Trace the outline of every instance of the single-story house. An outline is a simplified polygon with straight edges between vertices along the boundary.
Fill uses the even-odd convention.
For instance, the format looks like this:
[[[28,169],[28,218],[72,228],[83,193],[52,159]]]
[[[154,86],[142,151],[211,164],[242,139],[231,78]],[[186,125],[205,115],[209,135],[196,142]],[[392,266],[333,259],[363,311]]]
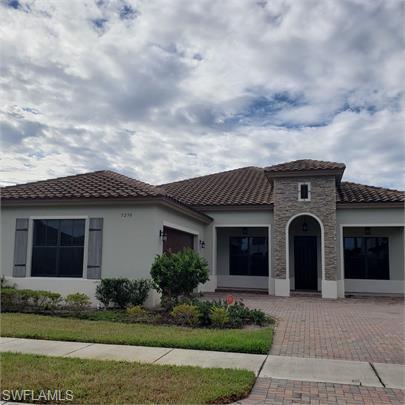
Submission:
[[[187,247],[197,250],[209,262],[210,280],[200,290],[232,289],[265,291],[278,296],[288,296],[295,291],[313,291],[325,298],[338,298],[353,293],[404,294],[404,192],[342,181],[345,165],[340,163],[310,160],[299,160],[263,168],[249,167],[153,186],[111,171],[99,171],[1,188],[1,268],[4,276],[21,288],[46,289],[66,294],[80,291],[92,296],[100,279],[114,277],[147,278],[155,256],[169,250],[174,251]]]

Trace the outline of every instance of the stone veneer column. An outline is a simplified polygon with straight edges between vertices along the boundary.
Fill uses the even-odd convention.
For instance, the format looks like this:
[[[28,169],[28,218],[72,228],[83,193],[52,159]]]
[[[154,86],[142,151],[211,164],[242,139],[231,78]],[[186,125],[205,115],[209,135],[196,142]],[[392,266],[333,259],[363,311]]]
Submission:
[[[322,297],[327,298],[337,298],[337,271],[336,248],[336,189],[334,176],[308,176],[304,177],[280,177],[274,178],[274,189],[273,193],[274,207],[274,228],[273,232],[275,295],[290,296],[290,281],[287,277],[286,248],[286,226],[289,220],[298,214],[310,213],[316,216],[322,222],[324,230],[324,251],[321,246],[321,255],[324,254],[324,272],[322,272]],[[298,201],[298,184],[304,182],[311,182],[311,201]]]

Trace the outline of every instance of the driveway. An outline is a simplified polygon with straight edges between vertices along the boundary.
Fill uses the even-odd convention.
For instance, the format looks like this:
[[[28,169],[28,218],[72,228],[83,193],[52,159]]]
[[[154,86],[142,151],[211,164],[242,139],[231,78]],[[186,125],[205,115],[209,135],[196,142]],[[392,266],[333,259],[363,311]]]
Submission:
[[[404,348],[405,344],[404,332],[405,328],[405,320],[404,301],[400,298],[371,297],[361,298],[350,298],[335,300],[327,300],[317,297],[294,296],[290,297],[279,297],[257,294],[234,293],[233,295],[242,300],[248,307],[261,309],[278,320],[277,326],[272,348],[270,354],[277,355],[353,360],[372,362],[405,364]],[[206,296],[219,298],[226,296],[220,292]]]

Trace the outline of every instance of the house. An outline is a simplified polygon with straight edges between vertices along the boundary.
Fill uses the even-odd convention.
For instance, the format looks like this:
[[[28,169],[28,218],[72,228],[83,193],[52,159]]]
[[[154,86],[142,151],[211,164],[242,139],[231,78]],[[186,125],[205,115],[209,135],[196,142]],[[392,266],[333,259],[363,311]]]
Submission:
[[[325,298],[339,298],[351,293],[381,293],[404,294],[404,192],[341,181],[346,167],[341,163],[307,160],[299,160],[263,168],[247,167],[161,185],[153,186],[111,171],[101,171],[7,187],[1,190],[2,214],[1,265],[3,275],[22,288],[47,289],[65,294],[81,291],[93,297],[99,278],[113,277],[148,278],[152,261],[156,255],[168,250],[176,251],[185,247],[192,247],[208,260],[211,280],[200,288],[206,291],[226,289],[261,290],[279,296],[289,296],[292,291],[317,291]]]

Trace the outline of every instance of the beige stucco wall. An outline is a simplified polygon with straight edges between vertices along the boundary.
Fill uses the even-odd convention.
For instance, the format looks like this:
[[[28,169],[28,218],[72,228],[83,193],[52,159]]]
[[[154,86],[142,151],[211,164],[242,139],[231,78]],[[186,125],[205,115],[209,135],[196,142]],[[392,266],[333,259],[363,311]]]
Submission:
[[[140,278],[149,278],[151,265],[156,255],[162,253],[162,243],[159,237],[159,232],[165,222],[172,224],[178,224],[185,228],[195,229],[203,235],[205,226],[200,222],[168,208],[164,208],[156,205],[130,205],[110,206],[50,207],[24,207],[17,208],[3,207],[1,211],[1,274],[7,277],[12,277],[16,218],[49,217],[99,217],[104,219],[103,230],[102,271],[102,278],[115,277]],[[13,281],[23,288],[44,289],[60,292],[64,295],[80,291],[84,292],[89,295],[93,295],[98,281],[76,278],[58,278],[30,277],[30,267],[29,248],[28,259],[27,278],[14,278]],[[29,236],[32,231],[32,221],[30,221]],[[86,249],[84,267],[86,267]]]

